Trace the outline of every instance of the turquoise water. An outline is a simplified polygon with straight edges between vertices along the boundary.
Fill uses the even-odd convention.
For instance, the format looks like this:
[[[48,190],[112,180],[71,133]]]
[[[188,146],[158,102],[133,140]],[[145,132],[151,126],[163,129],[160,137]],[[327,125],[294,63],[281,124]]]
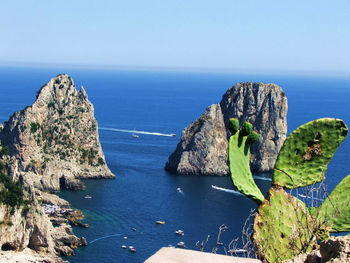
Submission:
[[[77,86],[84,85],[89,97],[95,108],[95,114],[100,128],[99,133],[102,146],[106,156],[107,163],[116,176],[114,180],[88,180],[86,190],[79,192],[62,191],[61,195],[75,207],[83,210],[90,228],[74,228],[75,233],[80,236],[85,236],[90,243],[87,247],[77,249],[75,256],[67,258],[70,262],[142,262],[161,247],[184,241],[189,248],[196,249],[195,243],[206,239],[207,235],[211,235],[205,250],[210,251],[215,244],[218,227],[224,223],[229,229],[222,234],[222,241],[227,245],[230,240],[240,236],[244,221],[255,204],[243,196],[213,189],[212,185],[232,189],[230,180],[226,177],[175,176],[168,173],[163,169],[168,157],[175,148],[184,127],[200,116],[208,105],[219,102],[223,93],[234,84],[241,81],[256,81],[277,83],[284,89],[289,101],[288,122],[289,132],[306,122],[321,117],[335,117],[344,119],[350,125],[349,101],[350,97],[350,79],[346,78],[252,75],[148,72],[83,70],[1,68],[0,76],[0,122],[5,121],[13,112],[31,104],[35,98],[36,91],[52,77],[64,72],[70,74]],[[348,138],[341,146],[329,166],[326,182],[331,190],[345,175],[349,174],[350,144]],[[131,134],[119,130],[134,130],[165,134],[176,133],[176,137],[145,134],[139,134],[139,138],[133,138]],[[265,191],[270,187],[269,174],[256,180],[259,186]],[[122,244],[134,246],[138,251],[134,254],[121,248]],[[185,230],[185,236],[181,237],[174,235],[177,229]],[[158,220],[165,220],[165,225],[154,224]],[[83,198],[87,194],[92,196],[91,200]],[[184,192],[178,192],[176,187],[181,187]],[[223,247],[218,251],[223,253]]]

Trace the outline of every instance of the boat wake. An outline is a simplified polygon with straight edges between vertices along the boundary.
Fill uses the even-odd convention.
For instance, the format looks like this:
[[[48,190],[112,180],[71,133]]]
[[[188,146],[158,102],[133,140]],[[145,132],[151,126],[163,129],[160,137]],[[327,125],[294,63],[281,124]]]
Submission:
[[[122,234],[114,234],[112,235],[104,236],[93,240],[88,243],[89,244],[91,244],[102,239],[110,238],[111,237],[122,236]]]
[[[175,134],[171,133],[171,134],[155,132],[140,131],[136,130],[118,129],[115,128],[99,127],[99,130],[112,131],[116,132],[120,132],[136,134],[152,135],[157,136],[173,137],[176,136]]]
[[[254,179],[268,181],[272,181],[272,179],[267,177],[259,176],[253,176]]]
[[[217,190],[230,193],[241,196],[246,196],[244,195],[238,191],[231,189],[224,188],[213,185],[211,185],[212,188]]]

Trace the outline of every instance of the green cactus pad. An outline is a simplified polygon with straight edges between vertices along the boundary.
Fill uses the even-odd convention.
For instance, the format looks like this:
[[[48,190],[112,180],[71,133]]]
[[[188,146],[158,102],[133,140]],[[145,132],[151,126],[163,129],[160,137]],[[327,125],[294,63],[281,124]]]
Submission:
[[[283,189],[271,188],[267,198],[259,207],[254,220],[254,231],[253,238],[259,257],[265,259],[266,262],[275,263],[290,259],[302,253],[310,251],[312,247],[310,242],[312,234],[312,219],[304,203],[298,199],[287,193]]]
[[[318,218],[326,225],[330,228],[330,232],[339,232],[350,231],[350,175],[346,176],[336,187],[322,204],[319,209],[319,213]]]
[[[229,130],[231,134],[236,134],[236,133],[239,129],[239,120],[236,118],[231,118],[229,121]]]
[[[339,119],[323,118],[306,123],[295,130],[289,135],[281,149],[277,159],[273,173],[273,184],[282,186],[286,188],[291,189],[302,187],[319,182],[325,179],[325,174],[328,164],[338,147],[347,135],[348,129],[344,122]]]
[[[251,130],[251,124],[247,123],[248,124],[243,124],[242,128],[240,132],[236,132],[230,136],[228,149],[229,165],[231,177],[232,181],[234,185],[240,192],[253,199],[259,204],[264,201],[264,197],[259,189],[256,185],[253,178],[251,173],[249,164],[250,160],[250,143],[246,142]],[[248,130],[249,132],[247,136],[243,136]],[[259,134],[255,133],[254,138]],[[241,132],[244,127],[244,133]]]

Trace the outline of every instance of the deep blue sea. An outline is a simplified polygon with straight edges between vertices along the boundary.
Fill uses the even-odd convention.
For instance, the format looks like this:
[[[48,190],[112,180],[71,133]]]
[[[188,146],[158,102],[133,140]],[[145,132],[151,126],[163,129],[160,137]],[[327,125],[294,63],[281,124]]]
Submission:
[[[282,87],[288,98],[288,133],[304,123],[322,117],[332,117],[341,118],[350,126],[350,77],[325,77],[273,75],[224,74],[160,72],[144,71],[57,69],[21,68],[0,68],[0,122],[6,121],[13,112],[33,103],[37,91],[53,77],[60,73],[67,73],[72,77],[77,87],[84,86],[95,109],[95,114],[100,128],[99,133],[108,166],[117,177],[112,180],[88,180],[86,190],[78,192],[62,191],[60,195],[71,203],[73,207],[81,209],[86,217],[85,222],[89,224],[88,229],[74,228],[74,232],[79,236],[85,236],[90,244],[86,247],[77,249],[74,257],[65,258],[70,262],[98,263],[123,262],[142,262],[163,246],[174,245],[183,240],[190,249],[197,249],[195,243],[206,239],[207,235],[211,236],[204,250],[209,252],[215,244],[219,226],[223,224],[229,227],[222,235],[222,240],[226,246],[233,238],[240,237],[243,225],[251,209],[256,207],[254,202],[242,196],[214,189],[210,185],[233,189],[228,177],[179,176],[169,174],[163,169],[168,157],[175,148],[185,127],[200,116],[210,104],[218,103],[226,90],[239,81],[253,81],[275,83]],[[326,184],[330,190],[344,177],[350,173],[350,142],[348,137],[341,146],[328,167]],[[139,138],[134,138],[129,133],[107,129],[120,129],[162,133],[163,134],[176,133],[176,138],[156,135],[139,134]],[[269,174],[265,174],[266,179],[256,179],[257,184],[266,192],[270,185]],[[136,254],[120,248],[125,244],[134,246],[137,250]],[[181,229],[185,231],[184,237],[175,236],[174,230]],[[165,220],[165,225],[155,225],[156,220]],[[83,198],[87,194],[92,196],[91,200]],[[178,192],[176,187],[181,187],[183,192]],[[218,253],[223,253],[222,246]]]

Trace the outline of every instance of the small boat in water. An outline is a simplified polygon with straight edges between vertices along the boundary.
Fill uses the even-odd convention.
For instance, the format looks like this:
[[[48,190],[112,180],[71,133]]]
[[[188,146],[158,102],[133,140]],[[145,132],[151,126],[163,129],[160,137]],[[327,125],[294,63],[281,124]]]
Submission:
[[[179,186],[177,189],[178,192],[182,192],[182,190]]]
[[[227,253],[234,254],[238,254],[245,253],[248,251],[244,249],[231,249],[227,251],[229,252]]]
[[[132,133],[132,137],[135,138],[139,138],[139,135],[133,134]]]
[[[122,245],[121,248],[126,249],[128,247],[126,245]]]
[[[177,230],[174,232],[178,235],[184,236],[182,235],[184,235],[184,231],[182,230]]]
[[[172,133],[169,135],[175,137],[177,135],[173,133]]]
[[[133,246],[129,246],[129,251],[134,252],[136,252],[136,250]]]
[[[182,248],[186,248],[186,247],[185,243],[181,241],[182,242],[179,242],[178,241],[177,246]]]
[[[156,221],[156,224],[165,224],[165,221]]]
[[[84,198],[87,199],[91,199],[93,197],[89,195],[85,195]]]

